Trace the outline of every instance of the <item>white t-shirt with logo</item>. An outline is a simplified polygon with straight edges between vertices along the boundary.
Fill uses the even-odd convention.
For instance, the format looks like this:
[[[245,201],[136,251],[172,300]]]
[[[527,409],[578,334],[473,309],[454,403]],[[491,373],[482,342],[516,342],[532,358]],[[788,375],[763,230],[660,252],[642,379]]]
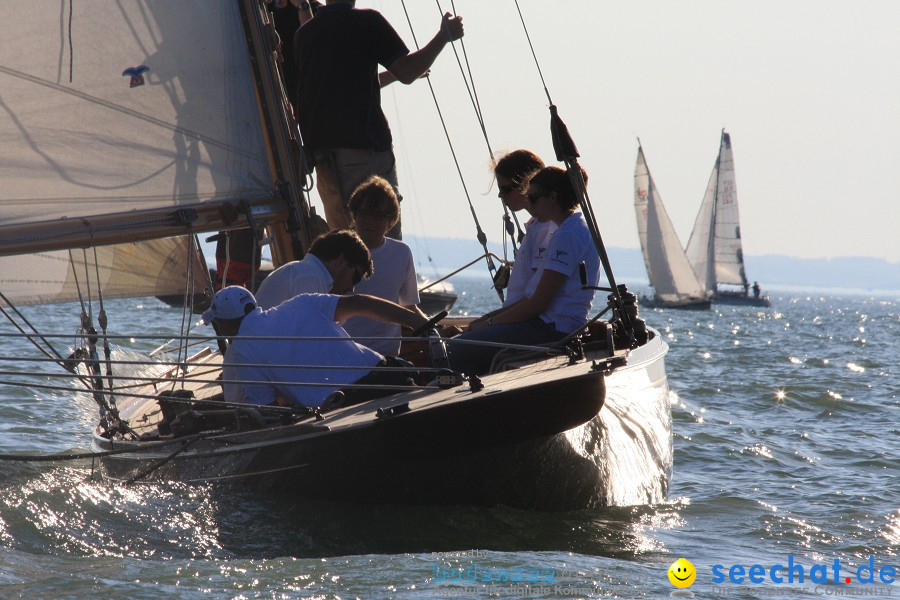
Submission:
[[[542,223],[532,217],[525,225],[526,232],[518,251],[506,291],[506,297],[503,306],[508,306],[526,297],[526,291],[531,280],[538,271],[549,244],[550,239],[557,226],[552,220]]]
[[[543,271],[549,269],[566,275],[566,280],[547,308],[539,317],[546,322],[554,324],[557,330],[566,333],[570,333],[585,325],[595,290],[583,290],[579,266],[583,261],[586,265],[587,285],[596,287],[599,277],[600,263],[598,254],[584,218],[580,212],[576,212],[565,219],[552,235],[548,249],[538,271],[529,283],[526,293],[529,297],[534,293]]]

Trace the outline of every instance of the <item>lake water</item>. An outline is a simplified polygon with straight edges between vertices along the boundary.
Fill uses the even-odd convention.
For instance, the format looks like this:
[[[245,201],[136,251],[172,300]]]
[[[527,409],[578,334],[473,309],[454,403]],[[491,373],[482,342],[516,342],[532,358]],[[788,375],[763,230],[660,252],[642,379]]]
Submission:
[[[620,507],[564,513],[535,513],[499,507],[379,507],[302,501],[210,486],[161,485],[115,486],[91,479],[91,462],[65,463],[0,462],[0,598],[325,598],[660,598],[676,592],[666,572],[679,557],[693,563],[697,579],[687,590],[699,597],[750,598],[816,596],[900,596],[900,587],[878,581],[900,567],[900,379],[900,300],[897,296],[829,295],[785,291],[774,294],[770,310],[723,306],[708,312],[642,311],[642,316],[666,337],[671,349],[667,359],[674,427],[675,465],[669,500],[661,505]],[[96,412],[90,397],[0,385],[0,454],[50,452],[87,447]],[[107,303],[114,329],[156,335],[176,330],[181,313],[151,298]],[[491,291],[483,279],[457,279],[458,311],[479,313],[490,305]],[[74,331],[78,315],[70,305],[27,309],[27,314],[55,333]],[[7,339],[3,356],[23,356],[28,350],[21,341]],[[146,340],[122,341],[122,349],[145,352],[157,344]],[[795,582],[773,566],[794,564]],[[804,569],[804,583],[796,579],[796,564]],[[864,584],[871,565],[875,582]],[[41,384],[67,385],[41,377]]]

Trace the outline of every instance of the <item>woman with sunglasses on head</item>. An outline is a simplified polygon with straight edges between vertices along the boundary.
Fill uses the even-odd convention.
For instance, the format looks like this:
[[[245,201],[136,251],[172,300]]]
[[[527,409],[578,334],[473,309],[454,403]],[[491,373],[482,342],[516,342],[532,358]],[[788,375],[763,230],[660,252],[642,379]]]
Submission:
[[[417,278],[411,249],[403,242],[385,236],[400,219],[400,204],[392,185],[382,177],[372,176],[356,188],[349,199],[348,206],[354,228],[370,252],[374,268],[372,275],[357,285],[354,291],[385,299],[425,316],[417,306],[419,299]],[[395,355],[399,353],[401,342],[401,327],[394,323],[381,322],[364,317],[355,317],[343,324],[346,331],[359,342],[384,355]],[[378,339],[387,337],[399,338],[394,340]]]
[[[579,197],[566,171],[557,167],[544,167],[530,179],[527,196],[532,214],[541,223],[551,221],[557,225],[539,268],[526,287],[525,296],[518,301],[472,323],[469,330],[447,343],[452,368],[471,374],[482,374],[488,371],[494,356],[501,348],[455,343],[456,340],[485,341],[528,345],[545,344],[560,340],[585,325],[594,293],[591,289],[582,289],[579,265],[585,263],[588,286],[596,286],[599,275],[599,257],[583,215],[577,211]],[[582,168],[582,177],[587,183],[587,175]]]
[[[538,270],[543,254],[547,249],[550,237],[557,226],[553,221],[540,222],[532,216],[526,192],[530,178],[544,167],[543,161],[532,151],[525,149],[519,149],[506,154],[496,162],[494,170],[499,190],[499,198],[511,210],[515,212],[526,210],[530,217],[524,225],[526,233],[521,240],[506,290],[506,297],[503,306],[509,306],[524,297],[528,283]]]

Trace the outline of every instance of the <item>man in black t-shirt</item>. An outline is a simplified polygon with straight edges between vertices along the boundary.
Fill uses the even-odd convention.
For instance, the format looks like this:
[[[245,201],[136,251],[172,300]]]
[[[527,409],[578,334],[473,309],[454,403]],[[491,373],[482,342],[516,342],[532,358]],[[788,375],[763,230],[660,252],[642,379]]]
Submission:
[[[463,36],[462,20],[447,13],[443,17],[440,30],[426,46],[411,53],[394,29],[379,12],[368,9],[356,9],[354,0],[329,0],[313,19],[297,30],[293,51],[298,70],[297,110],[300,127],[306,152],[316,165],[317,187],[324,206],[326,219],[331,230],[349,227],[350,219],[346,204],[355,187],[372,175],[380,175],[397,188],[397,176],[390,129],[381,107],[378,65],[382,65],[397,80],[408,85],[427,72],[446,44]],[[388,234],[400,240],[400,222]]]

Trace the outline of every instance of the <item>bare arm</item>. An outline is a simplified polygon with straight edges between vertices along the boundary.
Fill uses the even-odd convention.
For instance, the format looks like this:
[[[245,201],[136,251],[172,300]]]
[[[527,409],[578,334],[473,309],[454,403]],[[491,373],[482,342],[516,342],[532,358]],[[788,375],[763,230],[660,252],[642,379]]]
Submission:
[[[340,322],[355,316],[364,316],[378,321],[396,323],[414,329],[426,323],[428,319],[423,315],[386,300],[372,296],[360,294],[341,296],[335,309],[334,320]]]
[[[380,71],[378,74],[379,83],[379,87],[384,87],[398,80],[395,75],[389,71]]]
[[[448,42],[454,41],[463,37],[463,26],[461,17],[454,17],[449,13],[445,13],[442,20],[441,28],[427,45],[416,51],[397,59],[388,67],[388,71],[394,75],[396,79],[405,84],[410,84],[428,71],[440,53]]]
[[[381,71],[378,73],[379,87],[383,88],[388,85],[397,81],[397,79],[395,75],[389,71]],[[423,78],[428,76],[430,73],[430,69],[425,72],[418,78]]]
[[[428,316],[417,306],[419,305],[412,304],[410,305],[404,305],[404,309],[405,308],[414,312],[415,312],[427,320]]]

